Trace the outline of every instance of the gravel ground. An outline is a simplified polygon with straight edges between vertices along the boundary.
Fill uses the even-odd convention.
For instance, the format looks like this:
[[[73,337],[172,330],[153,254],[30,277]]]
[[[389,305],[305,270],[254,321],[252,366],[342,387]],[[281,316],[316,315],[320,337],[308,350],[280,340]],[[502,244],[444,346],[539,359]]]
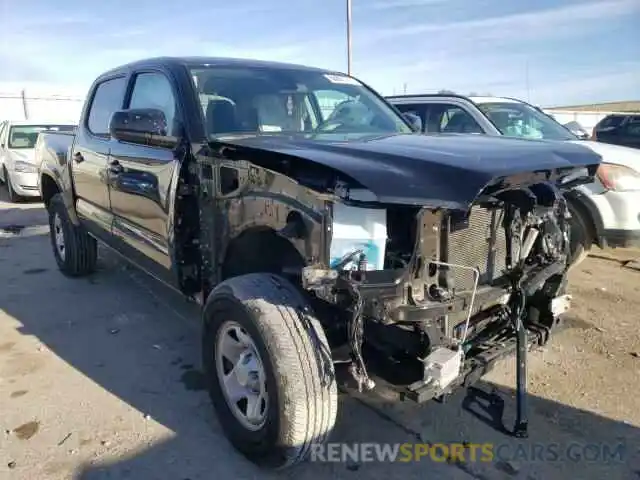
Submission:
[[[108,254],[102,255],[99,273],[87,279],[67,280],[57,270],[50,249],[45,214],[39,203],[13,205],[0,201],[0,479],[137,479],[276,478],[316,479],[328,477],[486,479],[640,479],[640,398],[637,383],[640,360],[640,336],[637,326],[640,303],[640,273],[624,262],[634,257],[635,252],[617,253],[612,259],[589,258],[573,274],[571,289],[575,302],[564,326],[545,349],[530,355],[530,439],[517,441],[504,434],[493,409],[486,409],[482,393],[496,388],[504,402],[504,427],[512,428],[514,413],[514,360],[506,359],[474,389],[454,395],[446,404],[388,404],[383,398],[342,395],[335,442],[445,442],[494,443],[501,453],[493,462],[446,463],[425,461],[419,463],[307,464],[280,474],[265,474],[244,461],[226,442],[213,414],[198,371],[199,347],[198,317],[195,308]],[[619,460],[604,460],[623,441],[627,449]]]

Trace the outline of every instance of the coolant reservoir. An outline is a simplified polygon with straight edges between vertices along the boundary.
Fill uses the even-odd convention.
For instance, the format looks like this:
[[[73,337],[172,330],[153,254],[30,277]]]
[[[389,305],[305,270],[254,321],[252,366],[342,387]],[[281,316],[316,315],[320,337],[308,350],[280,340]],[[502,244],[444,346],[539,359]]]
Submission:
[[[331,267],[335,266],[344,256],[359,249],[363,250],[367,260],[367,270],[384,270],[385,251],[387,238],[386,209],[370,209],[356,207],[335,203],[333,214],[333,236],[330,248],[330,263]],[[366,192],[350,191],[350,197],[365,200]],[[344,268],[349,269],[355,268],[356,259]]]

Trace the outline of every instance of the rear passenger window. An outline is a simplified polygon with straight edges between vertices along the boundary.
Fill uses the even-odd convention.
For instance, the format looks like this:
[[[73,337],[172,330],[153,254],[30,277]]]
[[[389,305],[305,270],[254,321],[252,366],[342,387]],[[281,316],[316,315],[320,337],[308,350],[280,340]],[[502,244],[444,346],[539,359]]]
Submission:
[[[103,82],[98,85],[95,91],[90,108],[87,124],[89,130],[93,135],[105,136],[109,135],[109,122],[112,114],[116,111],[122,108],[123,99],[126,86],[126,79],[123,77],[118,77]]]
[[[625,118],[624,116],[614,115],[603,118],[596,126],[596,129],[609,128],[613,127],[617,127],[621,125]]]
[[[629,119],[629,120],[625,126],[625,130],[626,134],[634,136],[640,136],[640,116],[634,116]]]
[[[424,132],[426,123],[425,108],[424,104],[395,104],[395,107],[402,113],[409,113],[418,116],[421,120],[423,127],[422,129]]]
[[[482,129],[469,112],[459,107],[453,107],[444,111],[440,121],[440,131],[447,133],[483,133]]]
[[[163,112],[166,119],[168,131],[168,135],[172,135],[176,109],[176,103],[171,84],[167,77],[160,73],[141,73],[136,76],[131,98],[129,104],[129,108],[133,109],[138,108],[151,108],[159,110]]]

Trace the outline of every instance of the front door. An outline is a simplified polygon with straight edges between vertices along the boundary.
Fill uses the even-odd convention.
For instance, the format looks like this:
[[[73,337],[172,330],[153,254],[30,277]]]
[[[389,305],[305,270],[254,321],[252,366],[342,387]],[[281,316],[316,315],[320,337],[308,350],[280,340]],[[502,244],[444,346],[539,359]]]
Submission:
[[[73,180],[76,196],[76,209],[81,220],[88,230],[100,238],[110,242],[112,216],[110,211],[109,192],[106,169],[111,145],[115,143],[109,136],[109,121],[113,112],[122,108],[126,87],[126,77],[120,76],[105,80],[98,84],[93,92],[87,117],[85,123],[78,128],[70,160]]]
[[[163,280],[172,281],[170,243],[174,226],[171,216],[178,176],[179,162],[172,149],[121,142],[117,142],[112,146],[109,161],[109,176],[111,207],[113,215],[113,233],[122,243],[123,248],[131,248],[129,254],[136,253],[141,254],[137,260],[141,267]],[[133,84],[127,108],[155,108],[164,112],[169,130],[168,135],[174,135],[173,126],[177,108],[175,90],[170,80],[163,72],[139,72],[132,77]]]

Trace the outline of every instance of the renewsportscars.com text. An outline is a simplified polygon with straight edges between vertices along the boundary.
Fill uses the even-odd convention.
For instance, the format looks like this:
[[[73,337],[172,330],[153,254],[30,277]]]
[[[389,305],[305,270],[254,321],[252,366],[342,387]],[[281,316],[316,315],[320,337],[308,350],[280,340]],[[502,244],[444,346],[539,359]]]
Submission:
[[[316,462],[411,462],[427,460],[438,462],[484,462],[507,461],[546,462],[587,462],[604,463],[621,462],[625,460],[627,448],[624,443],[613,444],[595,443],[571,443],[564,445],[556,443],[509,444],[479,443],[436,443],[432,444],[418,443],[389,444],[373,443],[343,444],[339,443],[312,444],[310,460]]]

